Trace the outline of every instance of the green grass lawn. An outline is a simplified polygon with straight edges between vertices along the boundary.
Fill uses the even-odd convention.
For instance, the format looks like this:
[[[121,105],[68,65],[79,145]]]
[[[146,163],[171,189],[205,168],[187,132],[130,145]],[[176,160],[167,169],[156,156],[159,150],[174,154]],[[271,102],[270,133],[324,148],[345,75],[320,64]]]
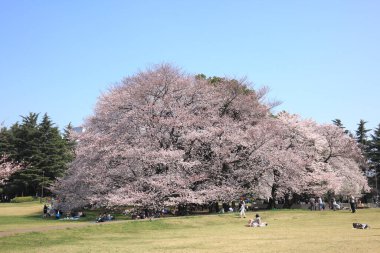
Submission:
[[[4,232],[13,230],[18,229],[25,229],[38,227],[43,226],[56,225],[56,223],[49,220],[41,220],[42,214],[42,209],[43,205],[38,202],[29,202],[27,203],[0,203],[0,232]]]
[[[359,210],[354,215],[348,211],[332,211],[314,212],[302,210],[286,210],[264,211],[260,212],[263,220],[269,223],[269,227],[257,228],[244,227],[248,219],[237,218],[237,214],[209,215],[157,219],[152,221],[145,220],[114,222],[95,224],[88,221],[81,222],[59,221],[51,220],[45,221],[38,217],[38,213],[14,212],[19,215],[12,215],[12,211],[4,215],[1,203],[0,205],[0,231],[3,230],[3,224],[10,224],[9,230],[13,224],[24,226],[29,221],[29,225],[42,226],[49,224],[72,226],[79,224],[86,225],[81,227],[69,227],[64,229],[39,232],[20,233],[16,235],[0,237],[0,252],[164,252],[297,252],[380,252],[380,209],[373,209]],[[360,230],[352,229],[352,222],[369,223],[372,228],[367,230]],[[28,204],[13,204],[15,209],[22,205],[28,209]],[[250,212],[248,216],[253,217],[254,213]]]
[[[42,214],[43,204],[36,202],[28,202],[24,203],[0,203],[0,235],[14,231],[18,231],[40,229],[52,227],[58,228],[61,227],[63,228],[69,226],[77,226],[81,223],[88,221],[88,219],[83,219],[79,222],[64,222],[55,220],[54,217],[42,219]],[[89,219],[95,219],[92,213],[89,215]]]

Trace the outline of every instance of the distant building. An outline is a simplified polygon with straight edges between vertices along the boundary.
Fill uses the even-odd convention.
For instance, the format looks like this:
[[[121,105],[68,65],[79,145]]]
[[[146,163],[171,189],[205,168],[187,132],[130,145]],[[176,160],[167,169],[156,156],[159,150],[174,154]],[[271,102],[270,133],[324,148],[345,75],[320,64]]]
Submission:
[[[73,127],[72,130],[73,131],[77,133],[81,133],[85,132],[85,128],[84,128],[80,126],[81,127]]]

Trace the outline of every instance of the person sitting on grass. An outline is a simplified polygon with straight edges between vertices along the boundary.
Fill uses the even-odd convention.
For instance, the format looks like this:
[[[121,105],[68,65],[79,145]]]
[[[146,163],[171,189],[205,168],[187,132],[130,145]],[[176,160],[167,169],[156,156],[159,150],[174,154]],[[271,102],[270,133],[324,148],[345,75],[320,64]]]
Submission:
[[[332,207],[334,211],[336,210],[340,210],[340,206],[336,201],[334,197],[332,200]]]
[[[60,210],[57,210],[55,216],[57,220],[59,220],[61,216],[61,214]]]
[[[109,212],[106,216],[106,220],[109,221],[114,220],[114,216],[112,216]]]
[[[268,223],[264,222],[261,221],[261,218],[259,214],[256,214],[255,218],[254,219],[250,219],[248,222],[248,226],[251,227],[263,227],[268,225]]]
[[[100,213],[97,219],[96,220],[97,224],[99,222],[104,222],[106,219],[106,214],[104,213]]]
[[[353,223],[353,228],[358,229],[366,229],[370,228],[368,224],[362,223]]]

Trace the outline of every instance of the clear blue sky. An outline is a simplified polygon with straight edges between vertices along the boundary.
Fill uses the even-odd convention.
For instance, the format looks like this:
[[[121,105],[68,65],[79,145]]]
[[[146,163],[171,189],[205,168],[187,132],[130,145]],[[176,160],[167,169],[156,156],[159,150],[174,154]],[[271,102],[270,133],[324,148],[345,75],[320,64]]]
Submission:
[[[167,62],[175,64],[190,73],[234,77],[246,76],[258,87],[266,85],[272,88],[268,98],[284,101],[277,109],[299,114],[305,118],[312,118],[321,123],[330,123],[332,119],[339,118],[349,130],[355,130],[360,119],[368,121],[367,128],[375,128],[380,122],[380,1],[373,0],[355,1],[344,0],[314,1],[223,1],[219,0],[187,1],[111,1],[41,1],[5,1],[0,1],[0,122],[7,127],[20,120],[20,115],[26,115],[30,112],[47,113],[61,129],[70,122],[76,126],[82,124],[83,119],[91,115],[98,96],[110,86],[125,77],[152,64]]]

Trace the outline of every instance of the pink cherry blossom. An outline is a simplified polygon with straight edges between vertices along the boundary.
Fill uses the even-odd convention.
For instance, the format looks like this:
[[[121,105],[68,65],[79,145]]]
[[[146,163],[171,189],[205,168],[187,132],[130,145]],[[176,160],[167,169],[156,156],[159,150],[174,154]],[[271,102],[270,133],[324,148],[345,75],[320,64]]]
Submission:
[[[60,200],[61,208],[70,209],[87,205],[112,207],[130,205],[157,208],[170,205],[207,203],[217,201],[229,201],[237,199],[243,194],[249,193],[264,197],[303,192],[317,193],[333,189],[338,193],[345,192],[349,189],[359,191],[367,186],[357,169],[362,156],[352,141],[332,126],[321,126],[310,120],[303,120],[296,116],[284,113],[274,117],[270,114],[270,106],[261,103],[266,89],[254,91],[245,80],[222,79],[220,83],[212,84],[205,80],[197,78],[169,65],[160,65],[125,79],[100,97],[93,116],[89,117],[83,127],[87,130],[74,137],[77,141],[76,156],[65,177],[58,180],[52,189]]]
[[[9,177],[14,173],[22,169],[23,167],[21,164],[14,162],[10,160],[8,155],[4,154],[0,156],[0,185],[4,184]]]

